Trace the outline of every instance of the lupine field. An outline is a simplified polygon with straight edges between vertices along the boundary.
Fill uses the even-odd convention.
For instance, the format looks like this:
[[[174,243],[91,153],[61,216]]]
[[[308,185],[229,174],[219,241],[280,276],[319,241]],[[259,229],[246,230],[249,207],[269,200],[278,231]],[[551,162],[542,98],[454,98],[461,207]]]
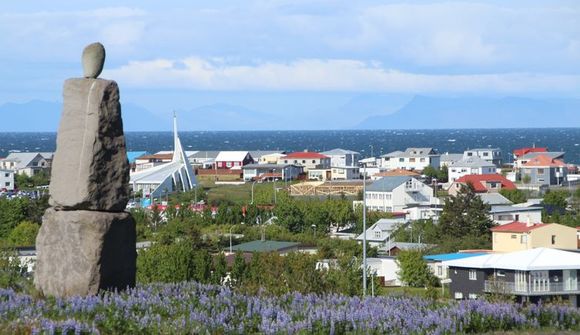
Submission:
[[[365,299],[336,295],[319,296],[315,295],[290,294],[280,297],[243,295],[221,286],[201,285],[191,281],[177,284],[158,284],[143,286],[121,293],[106,293],[101,296],[63,299],[37,299],[9,290],[0,290],[0,334],[117,334],[121,333],[142,334],[347,334],[439,334],[472,333],[512,330],[579,330],[580,311],[574,308],[558,305],[523,306],[509,303],[492,303],[480,300],[455,303],[435,303],[420,298],[385,296]]]

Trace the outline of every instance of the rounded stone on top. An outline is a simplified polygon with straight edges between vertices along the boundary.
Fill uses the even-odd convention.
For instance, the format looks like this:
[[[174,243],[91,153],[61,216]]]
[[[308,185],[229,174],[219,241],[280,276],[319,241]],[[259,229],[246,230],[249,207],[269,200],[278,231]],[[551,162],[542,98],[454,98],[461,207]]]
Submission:
[[[86,78],[97,78],[102,71],[106,55],[104,46],[101,43],[97,42],[88,45],[84,48],[82,56],[83,72],[83,76]]]

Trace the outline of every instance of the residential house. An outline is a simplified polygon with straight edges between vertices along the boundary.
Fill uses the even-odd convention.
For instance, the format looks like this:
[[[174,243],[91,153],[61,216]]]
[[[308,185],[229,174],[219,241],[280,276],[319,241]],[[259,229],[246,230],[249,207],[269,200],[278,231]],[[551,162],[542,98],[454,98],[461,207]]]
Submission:
[[[20,152],[16,153],[11,153],[5,158],[0,160],[0,170],[9,170],[14,171],[15,174],[24,174],[30,177],[34,176],[41,171],[50,169],[52,161],[52,153],[32,152]]]
[[[249,164],[242,167],[243,173],[243,178],[245,181],[265,179],[264,178],[271,180],[293,180],[297,179],[299,175],[303,172],[303,168],[301,166],[290,164]]]
[[[514,162],[524,156],[530,153],[544,153],[548,152],[547,148],[543,147],[523,147],[525,148],[514,149],[513,152],[513,158]]]
[[[366,240],[369,245],[375,247],[388,247],[389,243],[391,243],[391,237],[394,232],[400,227],[404,225],[407,221],[404,219],[399,218],[397,219],[389,219],[383,218],[374,223],[371,227],[367,228],[366,232],[362,233],[356,238],[359,242],[363,242],[366,234]]]
[[[278,164],[293,164],[303,166],[305,173],[312,169],[330,169],[331,165],[331,158],[325,155],[315,152],[311,152],[305,151],[303,152],[295,152],[291,153],[279,158]]]
[[[4,170],[0,169],[0,191],[13,191],[15,187],[14,178],[14,171],[10,170]]]
[[[215,159],[215,169],[240,169],[245,165],[254,163],[254,159],[248,151],[220,151],[220,152]]]
[[[360,168],[357,166],[333,166],[331,169],[331,179],[334,180],[345,180],[360,179],[361,177]]]
[[[258,156],[254,156],[255,152],[250,152],[258,164],[277,164],[280,158],[286,155],[286,153],[282,152],[271,152],[263,154],[261,154]]]
[[[408,148],[404,151],[395,151],[381,156],[381,167],[391,170],[394,169],[417,170],[421,171],[428,166],[435,168],[439,168],[440,164],[440,155],[432,148]]]
[[[561,160],[553,158],[547,155],[539,155],[531,159],[521,166],[520,171],[522,181],[529,179],[529,184],[540,185],[563,185],[567,180],[567,165]]]
[[[142,155],[136,158],[134,162],[135,167],[134,171],[137,172],[149,169],[171,162],[173,159],[173,152],[161,152],[157,153],[148,155]]]
[[[380,158],[372,157],[367,157],[369,158],[359,159],[359,163],[361,167],[364,166],[368,169],[369,168],[376,168],[380,167],[381,163],[381,159]]]
[[[313,169],[309,169],[307,172],[307,176],[308,180],[319,181],[324,181],[331,180],[332,178],[332,170],[329,168],[315,168]]]
[[[508,199],[499,193],[477,193],[477,196],[482,200],[484,204],[491,206],[492,208],[495,206],[508,206],[513,205],[513,202]]]
[[[445,153],[446,154],[441,154],[440,159],[440,164],[439,168],[448,167],[454,163],[459,161],[463,159],[464,155],[463,154]]]
[[[507,252],[537,248],[542,247],[548,248],[571,249],[577,249],[576,229],[574,228],[555,223],[546,224],[542,223],[520,222],[516,221],[511,223],[491,228],[492,236],[493,250],[497,252]]]
[[[190,163],[193,167],[210,168],[214,167],[216,157],[219,155],[220,151],[194,151],[190,153],[188,151],[188,159]]]
[[[394,176],[390,177],[383,177],[375,181],[366,188],[366,205],[369,210],[392,212],[403,211],[410,206],[423,205],[439,205],[439,200],[433,194],[432,188],[413,177],[407,176]]]
[[[498,192],[503,189],[508,190],[515,190],[516,188],[514,183],[503,176],[499,174],[473,174],[465,175],[455,180],[448,189],[448,193],[451,195],[456,195],[461,191],[462,187],[467,186],[468,184],[472,185],[476,193],[489,193]]]
[[[489,212],[490,218],[498,225],[505,225],[511,223],[515,221],[528,222],[541,222],[542,218],[542,213],[543,207],[537,206],[533,206],[525,207],[527,206],[509,205],[495,205],[491,207]]]
[[[564,161],[564,157],[565,153],[563,152],[531,152],[529,153],[522,155],[524,156],[519,156],[514,162],[514,169],[518,170],[531,160],[539,156],[546,156],[552,159]]]
[[[391,256],[380,256],[378,257],[371,257],[367,258],[368,274],[369,278],[377,278],[380,286],[400,286],[403,284],[400,279],[399,273],[400,271],[400,267],[395,257]]]
[[[515,297],[520,302],[531,302],[536,303],[545,299],[557,298],[569,301],[572,306],[578,307],[578,296],[580,292],[578,281],[578,273],[580,269],[580,253],[548,248],[537,248],[505,253],[497,253],[443,262],[449,267],[450,289],[452,296],[458,299],[476,299],[485,294],[504,294]]]
[[[432,248],[436,246],[432,244],[421,243],[401,242],[394,241],[386,246],[379,249],[379,252],[384,253],[390,256],[396,256],[402,251],[424,251]]]
[[[498,148],[479,148],[475,149],[472,149],[464,151],[464,158],[478,157],[496,166],[497,167],[501,167],[502,161],[501,154],[501,150]]]
[[[458,253],[437,254],[424,256],[423,258],[434,275],[441,280],[449,279],[448,266],[442,262],[472,257],[484,255],[488,254],[488,252],[456,252]]]
[[[471,157],[465,157],[461,160],[452,164],[448,169],[449,182],[454,182],[458,179],[466,175],[473,175],[492,174],[496,174],[496,167],[494,164],[475,156]]]
[[[359,165],[360,153],[354,151],[337,148],[329,151],[322,152],[323,155],[330,157],[331,161],[331,167],[358,167]]]
[[[430,219],[434,221],[438,221],[440,216],[442,212],[442,205],[436,204],[431,204],[429,205],[410,205],[404,209],[405,217],[406,219],[411,221],[418,220],[426,220]]]

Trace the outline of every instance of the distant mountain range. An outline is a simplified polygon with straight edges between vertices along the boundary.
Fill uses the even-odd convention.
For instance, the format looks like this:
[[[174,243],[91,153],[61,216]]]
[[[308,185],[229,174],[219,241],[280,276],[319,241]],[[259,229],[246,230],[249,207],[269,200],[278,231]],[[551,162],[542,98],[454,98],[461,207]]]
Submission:
[[[363,94],[354,97],[345,104],[334,109],[318,110],[314,104],[311,111],[305,110],[294,113],[266,113],[250,109],[240,105],[217,103],[189,109],[178,110],[179,130],[261,130],[294,129],[430,129],[457,128],[523,128],[546,127],[580,127],[580,99],[538,99],[514,97],[498,98],[476,97],[446,98],[441,97],[390,95],[386,94]],[[62,107],[60,102],[33,100],[25,103],[6,103],[0,106],[0,132],[49,131],[57,131]],[[125,131],[171,131],[171,114],[160,116],[139,105],[128,103],[122,103],[122,111]]]
[[[448,98],[416,96],[397,112],[386,115],[378,115],[370,116],[353,128],[358,129],[431,129],[454,128],[509,128],[574,127],[580,126],[580,99],[536,99],[515,97],[495,98],[474,97]]]

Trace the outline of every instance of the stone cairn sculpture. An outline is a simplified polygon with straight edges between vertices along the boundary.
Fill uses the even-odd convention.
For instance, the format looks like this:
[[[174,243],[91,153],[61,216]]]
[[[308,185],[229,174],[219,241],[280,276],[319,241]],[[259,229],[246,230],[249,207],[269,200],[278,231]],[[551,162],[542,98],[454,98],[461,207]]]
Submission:
[[[84,48],[82,58],[84,77],[65,80],[63,93],[64,99],[62,116],[57,137],[57,148],[54,156],[51,175],[49,207],[44,214],[42,225],[36,241],[37,257],[34,282],[37,289],[45,295],[60,297],[92,295],[103,289],[122,289],[135,284],[136,264],[136,238],[135,223],[131,215],[124,211],[129,198],[129,172],[119,99],[119,90],[116,82],[97,78],[102,71],[105,58],[105,49],[101,43],[93,43]]]

